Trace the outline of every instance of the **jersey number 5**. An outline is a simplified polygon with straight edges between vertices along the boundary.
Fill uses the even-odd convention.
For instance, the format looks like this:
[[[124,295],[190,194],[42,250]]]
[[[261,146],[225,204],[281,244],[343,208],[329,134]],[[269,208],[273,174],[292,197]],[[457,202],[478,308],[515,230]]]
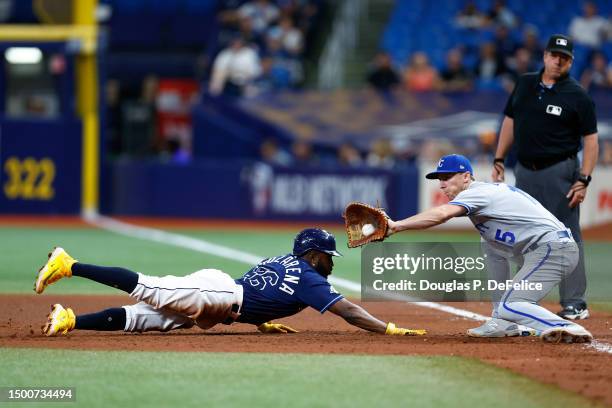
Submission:
[[[501,229],[497,229],[496,232],[495,236],[495,240],[505,243],[509,244],[513,244],[515,241],[515,236],[512,232],[508,231],[504,232],[503,233]]]

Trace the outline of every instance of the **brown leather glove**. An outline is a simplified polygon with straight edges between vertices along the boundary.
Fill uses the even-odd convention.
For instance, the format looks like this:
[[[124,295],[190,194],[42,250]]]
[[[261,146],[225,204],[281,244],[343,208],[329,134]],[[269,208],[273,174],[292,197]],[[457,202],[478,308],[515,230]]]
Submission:
[[[343,216],[345,220],[345,226],[348,237],[348,247],[352,248],[364,245],[370,242],[377,241],[381,241],[385,239],[387,232],[389,218],[382,208],[378,208],[359,202],[351,202],[346,206]]]

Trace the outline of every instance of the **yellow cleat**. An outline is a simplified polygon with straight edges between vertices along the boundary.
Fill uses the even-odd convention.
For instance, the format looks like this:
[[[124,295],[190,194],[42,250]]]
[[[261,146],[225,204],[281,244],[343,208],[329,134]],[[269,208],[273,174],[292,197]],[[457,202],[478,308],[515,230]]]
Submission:
[[[71,277],[72,275],[71,267],[77,261],[70,256],[62,247],[56,247],[49,255],[48,261],[46,263],[39,271],[35,284],[34,289],[36,293],[41,294],[48,285],[53,283],[64,277]]]
[[[65,335],[74,329],[76,321],[75,314],[71,308],[65,308],[59,304],[54,304],[51,309],[51,313],[47,316],[47,323],[42,328],[42,332],[47,336],[52,336]]]

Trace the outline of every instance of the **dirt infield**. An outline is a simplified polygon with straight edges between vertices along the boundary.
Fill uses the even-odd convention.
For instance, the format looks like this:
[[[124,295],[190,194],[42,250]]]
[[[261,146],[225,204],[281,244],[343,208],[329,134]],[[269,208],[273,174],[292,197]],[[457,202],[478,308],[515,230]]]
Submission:
[[[456,317],[438,311],[395,302],[366,303],[367,309],[384,320],[392,320],[404,327],[429,329],[427,337],[391,337],[364,332],[349,325],[330,313],[321,316],[312,309],[282,321],[301,331],[290,335],[261,335],[250,325],[238,324],[230,326],[220,325],[206,332],[196,329],[183,330],[167,333],[130,334],[121,332],[99,333],[85,331],[71,333],[68,337],[46,338],[39,333],[51,303],[58,302],[73,307],[77,313],[86,313],[133,302],[126,296],[56,296],[0,295],[0,347],[29,347],[109,350],[193,351],[216,352],[274,352],[421,355],[452,355],[472,357],[511,370],[539,381],[579,393],[595,401],[612,405],[612,354],[599,352],[581,345],[547,345],[532,337],[497,339],[474,339],[464,336],[465,330],[476,325],[474,321]],[[612,315],[595,312],[593,317],[584,323],[600,342],[612,343]],[[452,305],[487,315],[489,306],[483,303]]]

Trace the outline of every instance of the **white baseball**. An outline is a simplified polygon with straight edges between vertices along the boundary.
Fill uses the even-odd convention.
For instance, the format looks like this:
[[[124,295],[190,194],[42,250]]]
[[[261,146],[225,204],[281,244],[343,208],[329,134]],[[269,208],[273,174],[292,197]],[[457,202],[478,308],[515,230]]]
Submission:
[[[371,224],[366,224],[362,226],[362,231],[363,235],[367,237],[368,236],[374,233],[375,229],[375,227]]]

